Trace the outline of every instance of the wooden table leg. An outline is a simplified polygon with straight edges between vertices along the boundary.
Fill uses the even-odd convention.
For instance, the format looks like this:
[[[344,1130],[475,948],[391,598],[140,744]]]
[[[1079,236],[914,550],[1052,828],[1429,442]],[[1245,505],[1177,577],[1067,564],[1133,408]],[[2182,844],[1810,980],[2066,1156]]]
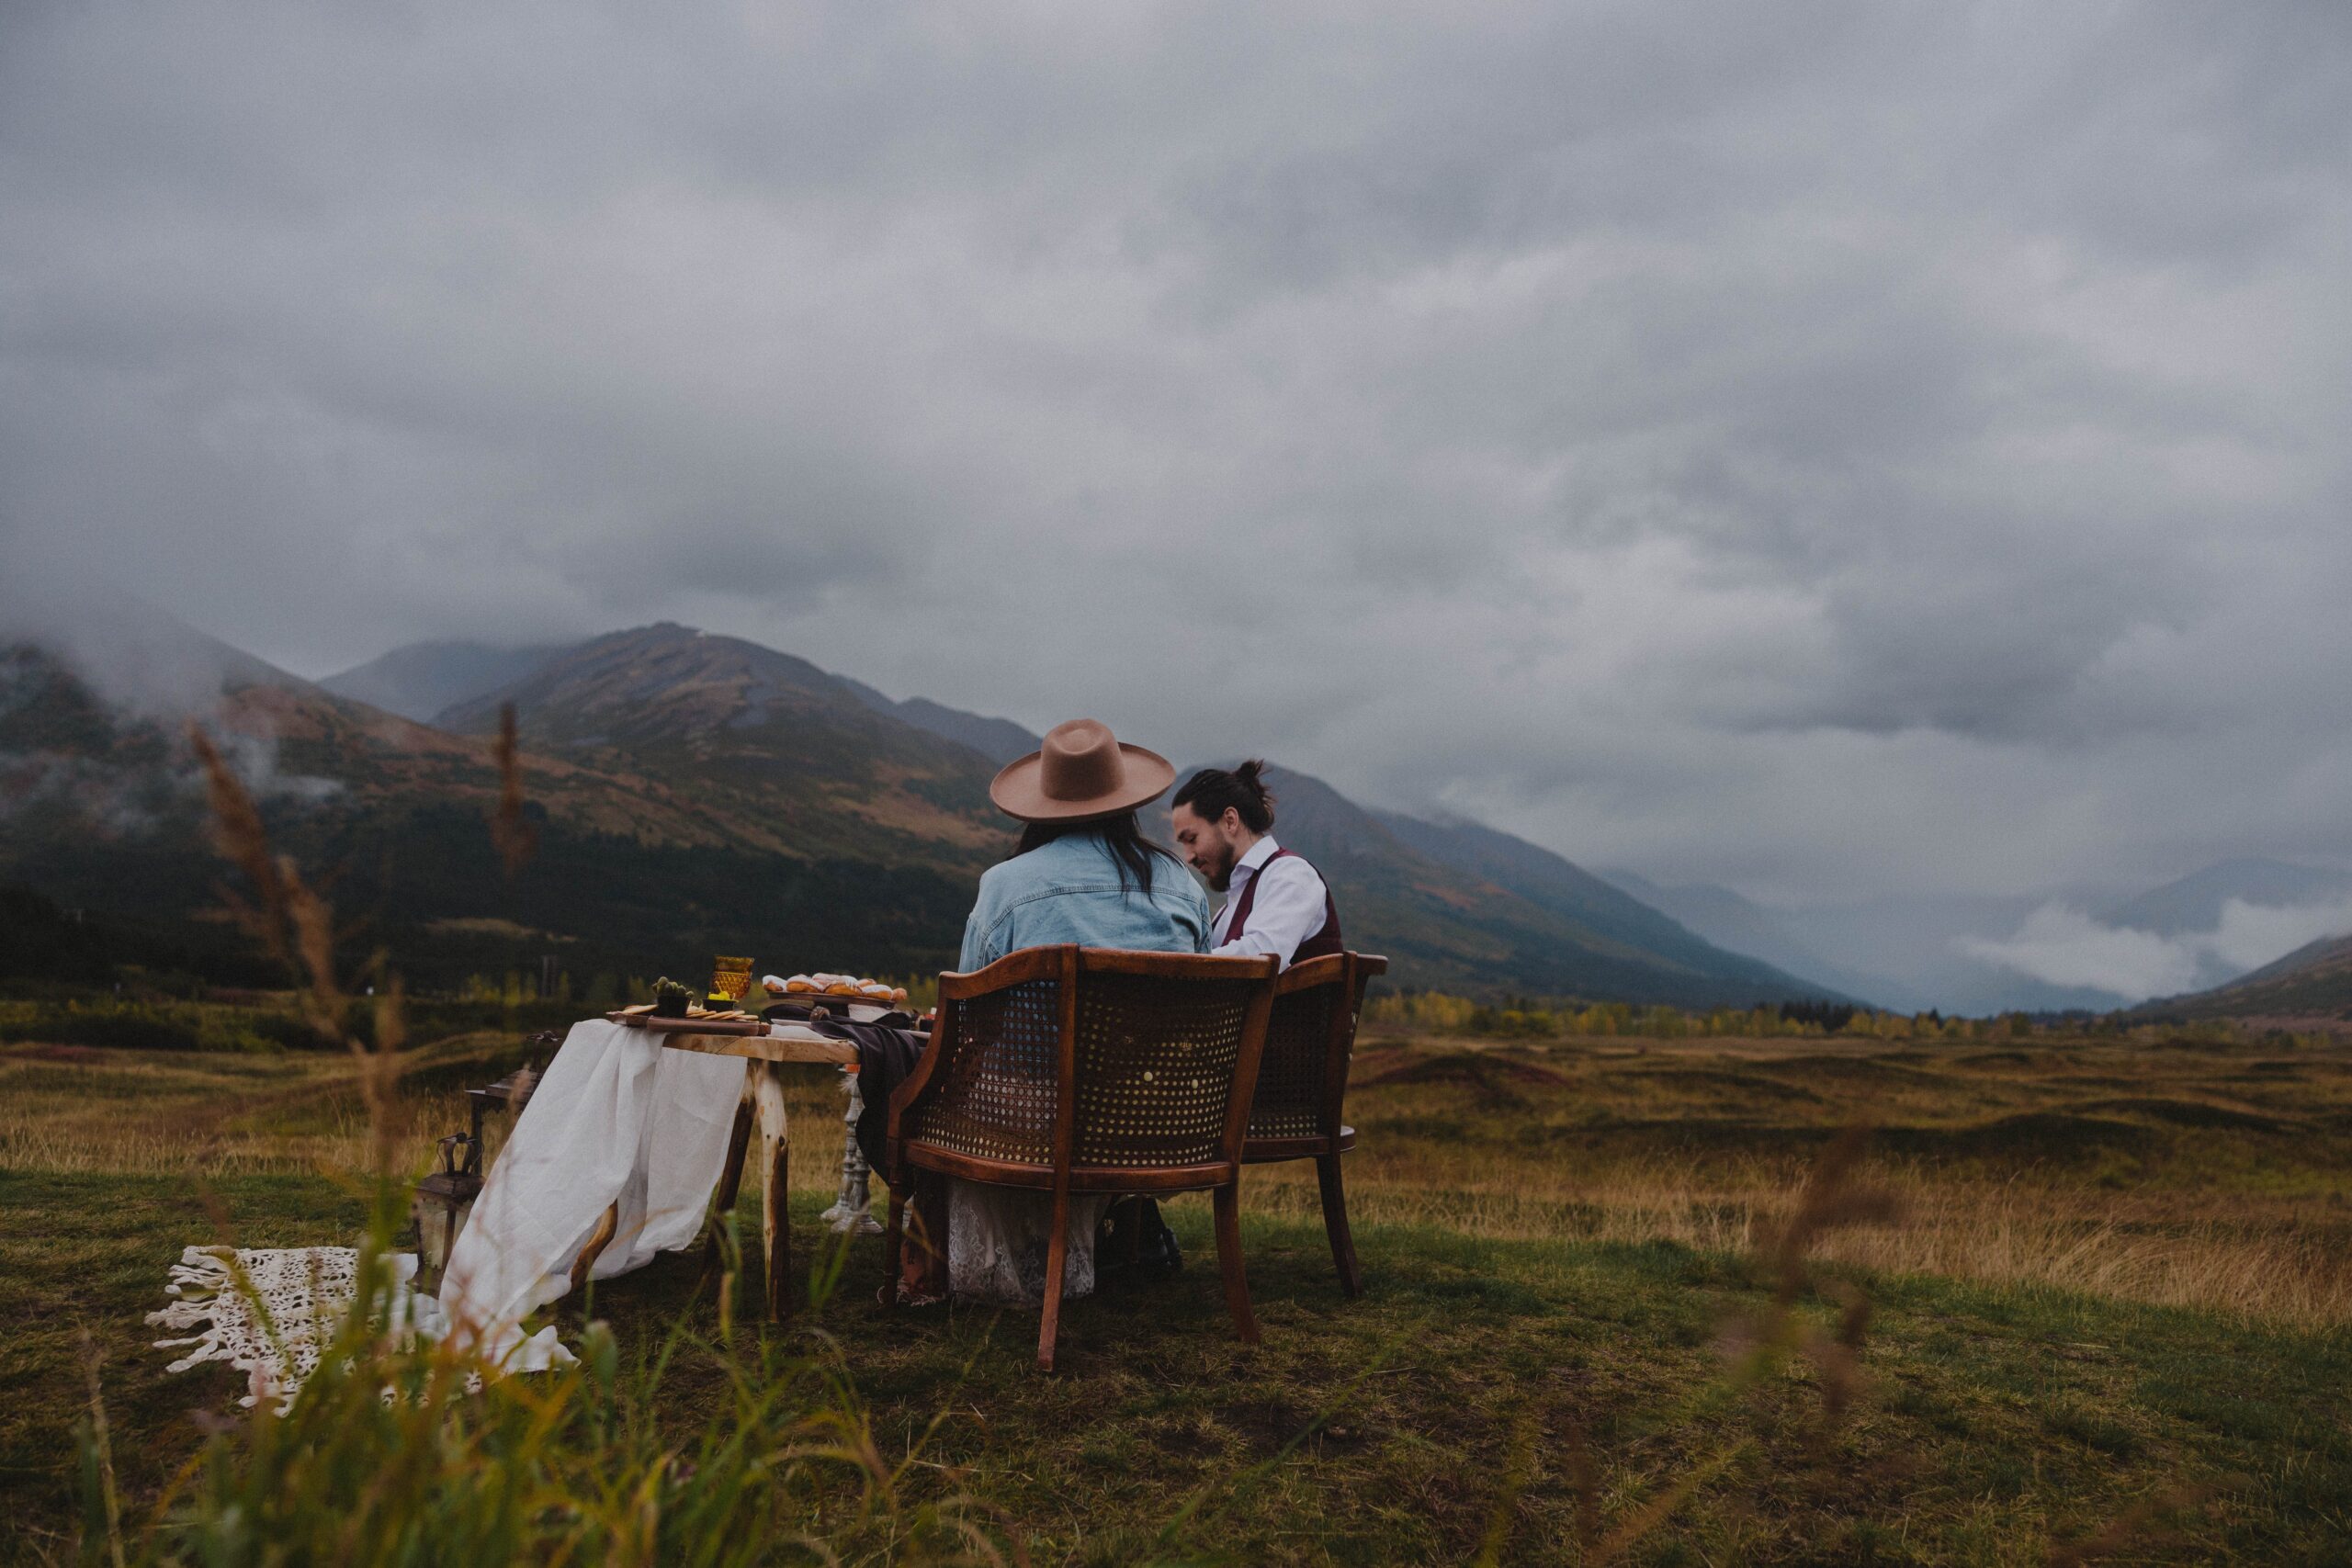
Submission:
[[[578,1289],[587,1280],[595,1263],[616,1234],[618,1220],[618,1206],[616,1201],[605,1210],[590,1237],[574,1261],[570,1272],[570,1282],[572,1289]]]
[[[717,1277],[722,1263],[721,1234],[735,1208],[755,1116],[754,1098],[762,1069],[758,1063],[747,1063],[745,1079],[734,1117],[729,1145],[713,1205],[714,1212],[706,1249],[706,1276]]]
[[[790,1310],[789,1280],[788,1136],[781,1066],[774,1063],[761,1063],[753,1089],[762,1158],[766,1305],[770,1321],[781,1321]]]

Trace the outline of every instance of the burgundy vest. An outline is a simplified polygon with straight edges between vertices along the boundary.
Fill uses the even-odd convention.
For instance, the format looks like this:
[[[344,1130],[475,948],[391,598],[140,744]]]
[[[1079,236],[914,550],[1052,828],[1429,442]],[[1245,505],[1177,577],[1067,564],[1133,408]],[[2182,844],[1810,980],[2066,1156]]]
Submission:
[[[1292,964],[1346,952],[1336,907],[1326,880],[1326,915],[1321,928],[1303,940],[1290,959]],[[1287,849],[1280,849],[1253,874],[1240,895],[1232,918],[1226,927],[1227,941],[1238,939],[1247,927],[1258,883],[1267,867],[1283,858],[1302,858]]]

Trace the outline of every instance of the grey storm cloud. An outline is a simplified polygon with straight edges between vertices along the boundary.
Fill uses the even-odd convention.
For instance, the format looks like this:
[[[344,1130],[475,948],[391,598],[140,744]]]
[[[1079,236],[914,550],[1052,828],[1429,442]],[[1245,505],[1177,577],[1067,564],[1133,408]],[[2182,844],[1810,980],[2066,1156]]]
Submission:
[[[2173,874],[2220,853],[2343,853],[2352,787],[2352,13],[2325,1],[2280,7],[1705,5],[729,7],[15,5],[0,16],[0,560],[13,575],[112,574],[209,633],[312,675],[423,636],[538,640],[666,617],[756,637],[882,686],[1043,725],[1084,710],[1177,755],[1265,750],[1374,801],[1466,810],[1584,859],[1798,897]]]

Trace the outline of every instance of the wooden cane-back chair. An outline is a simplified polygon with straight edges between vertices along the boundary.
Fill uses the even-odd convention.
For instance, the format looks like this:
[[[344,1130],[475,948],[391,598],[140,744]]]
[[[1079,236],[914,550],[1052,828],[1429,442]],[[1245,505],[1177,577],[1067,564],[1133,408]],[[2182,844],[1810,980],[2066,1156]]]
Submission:
[[[1248,1115],[1273,1000],[1276,961],[1059,946],[1023,950],[972,974],[943,974],[930,1048],[891,1100],[886,1177],[891,1190],[885,1246],[885,1302],[895,1302],[902,1253],[905,1197],[914,1168],[980,1183],[1050,1191],[1052,1217],[1038,1351],[1039,1366],[1052,1369],[1057,1335],[1071,1195],[1212,1191],[1225,1299],[1241,1339],[1258,1342],[1238,1248],[1238,1185]]]
[[[1356,1132],[1341,1121],[1352,1047],[1364,991],[1369,980],[1388,968],[1385,957],[1345,953],[1301,962],[1280,976],[1242,1156],[1247,1165],[1312,1157],[1316,1161],[1327,1234],[1343,1289],[1351,1297],[1361,1293],[1362,1282],[1346,1213],[1340,1156],[1356,1144]]]

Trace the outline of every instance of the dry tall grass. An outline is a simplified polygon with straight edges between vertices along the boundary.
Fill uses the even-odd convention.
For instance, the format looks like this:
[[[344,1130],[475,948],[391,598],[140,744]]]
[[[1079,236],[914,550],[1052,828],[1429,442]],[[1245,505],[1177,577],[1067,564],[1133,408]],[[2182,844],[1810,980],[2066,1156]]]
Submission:
[[[1900,1223],[1853,1224],[1820,1240],[1819,1259],[1869,1269],[2040,1286],[2307,1325],[2352,1323],[2352,1207],[2333,1182],[2331,1141],[2224,1128],[2165,1127],[2177,1160],[2206,1160],[2203,1174],[2063,1164],[1879,1156],[1870,1177],[1900,1201]],[[1727,1133],[1702,1155],[1615,1145],[1613,1130],[1720,1126],[1711,1092],[1745,1093],[1718,1062],[1684,1055],[1640,1062],[1521,1052],[1507,1057],[1561,1076],[1504,1101],[1480,1084],[1376,1082],[1404,1061],[1442,1059],[1452,1042],[1374,1054],[1351,1107],[1364,1136],[1347,1166],[1351,1214],[1358,1225],[1429,1225],[1497,1238],[1670,1241],[1712,1252],[1750,1252],[1789,1218],[1812,1151],[1756,1152]],[[335,1056],[229,1057],[24,1046],[0,1049],[0,1165],[34,1171],[212,1175],[322,1172],[356,1180],[377,1155],[356,1062]],[[1779,1117],[1825,1120],[1865,1109],[1838,1092],[1860,1077],[1883,1126],[1976,1126],[2021,1107],[2114,1090],[2099,1056],[2060,1051],[2030,1069],[2006,1063],[1997,1083],[1956,1063],[1900,1064],[1893,1090],[1873,1084],[1868,1055],[1822,1056],[1816,1042],[1737,1043],[1742,1071],[1768,1073],[1811,1098],[1781,1104]],[[792,1086],[793,1181],[803,1190],[829,1189],[839,1177],[844,1100],[829,1075],[810,1074]],[[394,1089],[387,1104],[391,1168],[414,1174],[429,1168],[437,1136],[468,1124],[463,1089]],[[1311,1164],[1254,1168],[1244,1181],[1249,1210],[1312,1221],[1319,1211]],[[2340,1090],[2352,1083],[2320,1056],[2258,1072],[2273,1088],[2233,1083],[2233,1114],[2250,1122],[2276,1095],[2308,1099],[2312,1078]],[[514,1048],[507,1037],[477,1034],[410,1052],[412,1062],[480,1065],[479,1081],[494,1077]],[[2242,1057],[2174,1057],[2174,1078],[2247,1076]],[[1532,1132],[1564,1127],[1590,1138],[1527,1142]],[[2199,1104],[2178,1081],[2154,1105]],[[1473,1134],[1449,1140],[1431,1116]]]
[[[2095,1040],[2042,1042],[2032,1050],[1927,1049],[1800,1040],[1733,1040],[1631,1049],[1618,1040],[1498,1048],[1443,1037],[1372,1043],[1360,1061],[1349,1110],[1363,1136],[1348,1168],[1351,1214],[1358,1223],[1432,1225],[1498,1237],[1674,1242],[1713,1251],[1747,1252],[1786,1221],[1822,1138],[1839,1125],[1881,1129],[1870,1177],[1900,1201],[1898,1222],[1855,1224],[1820,1241],[1822,1260],[1879,1270],[2032,1285],[2315,1326],[2352,1323],[2352,1211],[2344,1179],[2352,1160],[2352,1051],[2308,1047],[2286,1054],[2192,1040],[2164,1047]],[[1310,1165],[1253,1169],[1248,1182],[1250,1207],[1311,1218],[1318,1205]]]
[[[1856,1225],[1821,1241],[1814,1255],[1822,1261],[1876,1270],[2029,1285],[2320,1326],[2352,1322],[2352,1264],[2336,1235],[2313,1234],[2292,1204],[2261,1214],[2251,1206],[2200,1216],[2186,1202],[2030,1187],[2016,1182],[1956,1181],[1914,1168],[1881,1168],[1875,1174],[1902,1204],[1900,1221]],[[1426,1225],[1504,1239],[1572,1238],[1635,1244],[1661,1239],[1709,1251],[1749,1252],[1785,1223],[1794,1207],[1794,1181],[1770,1181],[1760,1168],[1753,1186],[1692,1179],[1671,1169],[1623,1169],[1589,1181],[1523,1169],[1461,1187],[1427,1185],[1368,1159],[1351,1166],[1348,1205],[1354,1224]],[[1320,1212],[1310,1164],[1252,1170],[1246,1184],[1250,1209],[1312,1221]]]
[[[370,1175],[379,1136],[361,1089],[364,1068],[346,1057],[322,1055],[249,1057],[34,1045],[0,1046],[0,1167],[29,1172],[164,1175],[324,1174],[351,1180]],[[403,1084],[385,1100],[389,1168],[409,1177],[431,1168],[439,1136],[469,1127],[471,1111],[463,1086],[424,1090]],[[842,1152],[844,1097],[832,1077],[812,1072],[787,1092],[795,1184],[823,1187],[837,1179]],[[472,1078],[484,1084],[502,1074],[518,1048],[509,1035],[458,1036],[406,1054],[411,1072],[430,1066],[442,1077],[479,1063]],[[494,1115],[484,1128],[492,1157],[507,1130],[507,1118]]]

